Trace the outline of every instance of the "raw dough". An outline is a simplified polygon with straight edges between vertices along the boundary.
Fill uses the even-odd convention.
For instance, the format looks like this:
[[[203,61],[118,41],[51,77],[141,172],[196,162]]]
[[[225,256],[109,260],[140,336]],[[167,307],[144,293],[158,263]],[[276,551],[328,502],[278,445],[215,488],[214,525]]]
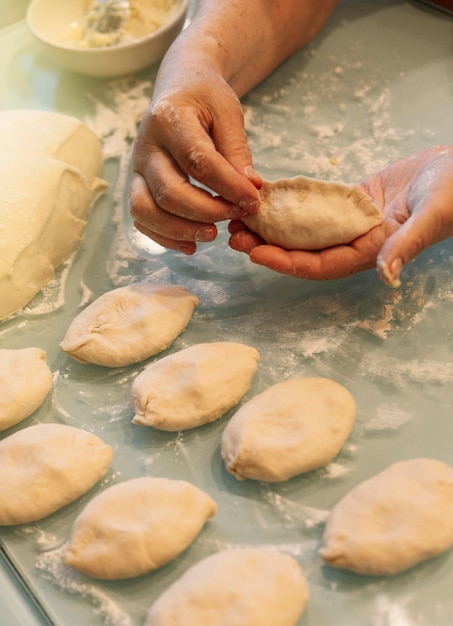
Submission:
[[[165,357],[149,365],[135,380],[132,386],[132,399],[136,413],[133,419],[133,423],[168,431],[176,431],[196,427],[215,420],[238,403],[248,390],[258,365],[259,353],[255,348],[236,342],[213,342],[195,345]]]
[[[193,542],[207,520],[217,513],[217,505],[209,495],[186,481],[152,477],[143,477],[126,481],[110,487],[93,498],[74,522],[65,559],[67,564],[90,576],[101,579],[122,579],[138,576],[157,568],[175,558]]]
[[[183,330],[190,320],[194,309],[199,304],[199,298],[183,286],[154,284],[147,281],[115,289],[104,294],[92,303],[75,318],[68,329],[60,347],[78,361],[112,367],[124,366],[141,361],[167,348]]]
[[[0,233],[0,319],[7,317],[26,305],[32,298],[54,275],[54,270],[76,250],[82,239],[89,210],[99,195],[106,187],[106,183],[98,178],[102,162],[101,144],[94,132],[78,119],[65,115],[48,111],[11,110],[0,112],[0,137],[2,148],[0,155],[0,186],[1,190]]]
[[[325,378],[294,377],[273,385],[242,406],[230,420],[223,433],[221,443],[221,453],[227,468],[238,479],[248,478],[271,482],[284,481],[296,475],[324,466],[338,454],[352,430],[356,414],[355,402],[350,392],[335,381]]]
[[[274,182],[265,181],[260,191],[261,205],[258,213],[248,215],[241,219],[250,229],[261,236],[266,243],[276,245],[288,250],[318,250],[337,245],[349,243],[356,238],[382,222],[382,213],[371,199],[359,186],[313,179],[302,176],[298,176],[290,179],[281,179]]]
[[[257,547],[255,548],[235,548],[219,552],[204,559],[188,569],[177,581],[167,588],[150,608],[144,626],[295,626],[307,603],[309,595],[307,584],[301,569],[295,559],[269,548]]]
[[[23,429],[7,437],[0,442],[0,525],[11,525],[27,523],[42,519],[73,501],[88,491],[106,474],[113,456],[113,450],[98,437],[82,429],[60,424],[47,423],[34,425]]]
[[[439,554],[453,546],[453,469],[444,463],[437,460],[426,458],[417,458],[394,463],[380,473],[358,485],[342,498],[333,509],[327,521],[323,538],[323,545],[319,552],[324,561],[330,565],[368,575],[391,575],[399,573],[424,560]]]
[[[0,432],[20,422],[33,413],[43,403],[53,384],[52,373],[48,365],[46,352],[38,348],[32,347],[20,349],[0,349]]]

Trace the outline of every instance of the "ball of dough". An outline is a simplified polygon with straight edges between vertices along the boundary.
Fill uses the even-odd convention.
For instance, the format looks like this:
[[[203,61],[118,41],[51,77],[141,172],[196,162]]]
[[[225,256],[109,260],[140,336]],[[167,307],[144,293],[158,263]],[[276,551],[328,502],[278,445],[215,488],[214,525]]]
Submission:
[[[1,190],[0,239],[2,253],[0,257],[0,319],[7,317],[22,308],[53,277],[55,269],[77,249],[83,237],[88,213],[95,200],[107,187],[106,183],[98,178],[102,163],[101,143],[95,133],[79,120],[67,115],[46,111],[10,110],[0,112],[0,137],[2,148],[0,155],[0,186]]]
[[[4,430],[20,422],[31,414],[43,403],[53,385],[52,373],[48,365],[46,352],[38,348],[33,347],[20,349],[0,349],[0,430]]]
[[[453,546],[453,469],[444,463],[430,458],[416,458],[395,463],[373,477],[361,483],[342,498],[333,509],[327,521],[319,554],[327,564],[367,575],[392,575],[402,572],[424,560],[441,553]]]
[[[163,565],[176,557],[193,542],[207,520],[217,513],[216,503],[209,495],[186,481],[152,477],[142,477],[123,482],[110,487],[92,499],[74,522],[65,559],[65,563],[90,576],[101,579],[123,579],[142,575]]]
[[[132,423],[150,426],[161,430],[176,431],[191,428],[210,422],[218,418],[238,403],[248,390],[258,365],[259,353],[255,348],[236,342],[214,342],[195,345],[165,357],[149,365],[135,380],[132,386],[132,398],[136,413]]]
[[[88,491],[106,474],[113,456],[113,450],[98,437],[82,429],[60,424],[45,423],[27,427],[7,437],[0,442],[0,525],[11,525],[27,523],[42,519],[73,501]]]
[[[306,605],[309,595],[306,580],[298,563],[291,557],[265,547],[255,548],[235,548],[219,552],[204,559],[193,566],[165,591],[150,608],[144,626],[295,626]]]
[[[302,473],[321,467],[333,459],[341,449],[349,435],[355,422],[356,408],[354,400],[350,392],[335,381],[325,378],[294,377],[276,384],[254,397],[240,408],[231,419],[224,430],[221,441],[221,453],[227,468],[238,479],[247,478],[272,482],[283,481]]]
[[[337,245],[349,243],[356,238],[382,222],[382,213],[369,197],[359,186],[313,179],[302,176],[298,176],[290,179],[281,179],[274,182],[265,181],[260,191],[261,199],[260,210],[255,214],[250,214],[241,219],[251,230],[261,236],[266,243],[276,245],[288,250],[318,250]]]
[[[60,345],[61,349],[69,354],[76,360],[83,363],[92,363],[109,367],[120,367],[141,361],[167,348],[183,330],[191,319],[194,308],[199,304],[199,298],[183,286],[155,284],[145,281],[112,290],[102,295],[82,311],[71,323]]]

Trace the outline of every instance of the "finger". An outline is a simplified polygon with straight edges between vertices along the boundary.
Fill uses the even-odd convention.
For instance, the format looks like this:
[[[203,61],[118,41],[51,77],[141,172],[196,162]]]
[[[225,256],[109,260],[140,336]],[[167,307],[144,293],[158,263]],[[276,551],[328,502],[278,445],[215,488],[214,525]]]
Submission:
[[[259,236],[244,228],[245,229],[240,229],[233,233],[229,240],[229,246],[234,250],[248,254],[250,254],[252,250],[258,246],[264,245],[265,243]],[[240,224],[240,222],[235,222],[236,224]]]

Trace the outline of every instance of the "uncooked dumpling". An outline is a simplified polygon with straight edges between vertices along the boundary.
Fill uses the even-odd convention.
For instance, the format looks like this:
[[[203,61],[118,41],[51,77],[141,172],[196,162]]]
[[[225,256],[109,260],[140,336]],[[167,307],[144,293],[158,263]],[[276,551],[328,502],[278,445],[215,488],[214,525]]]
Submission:
[[[59,347],[78,361],[112,367],[124,366],[141,361],[167,348],[183,330],[191,319],[194,308],[199,304],[199,298],[183,286],[154,284],[148,280],[112,290],[102,295],[81,312],[73,321],[67,331]]]
[[[355,402],[350,392],[335,381],[325,378],[295,377],[273,385],[244,404],[229,421],[222,435],[221,444],[221,453],[227,468],[238,480],[247,478],[271,482],[284,481],[296,475],[321,467],[333,459],[341,450],[353,427],[356,414]]]
[[[31,414],[43,403],[53,385],[52,373],[48,365],[46,352],[38,348],[33,347],[20,349],[0,349],[0,432],[20,422]]]
[[[73,501],[88,491],[106,474],[113,456],[113,450],[98,437],[81,429],[61,424],[46,423],[27,427],[7,437],[0,442],[0,525],[11,525],[27,523],[42,519]]]
[[[373,477],[361,483],[344,496],[334,507],[327,521],[319,554],[327,564],[362,574],[376,576],[397,574],[424,560],[442,553],[453,546],[453,468],[440,461],[427,458],[416,458],[395,463]]]
[[[213,499],[203,491],[186,481],[152,477],[142,477],[123,482],[108,488],[92,499],[74,522],[65,559],[67,564],[90,576],[102,579],[122,579],[138,576],[162,566],[183,552],[196,538],[206,521],[215,515],[217,507]]]
[[[295,626],[307,603],[309,595],[307,584],[303,572],[295,559],[267,547],[234,548],[211,555],[191,567],[175,582],[167,588],[150,608],[144,626]]]
[[[63,114],[46,111],[20,110],[0,111],[0,181],[1,195],[0,208],[0,319],[7,317],[22,308],[54,276],[54,270],[76,250],[82,239],[89,210],[98,196],[107,187],[106,183],[98,178],[102,163],[101,143],[95,133],[78,119]]]
[[[135,380],[132,386],[132,398],[136,413],[133,419],[134,423],[169,431],[177,431],[195,427],[215,420],[238,403],[248,390],[258,365],[259,353],[255,348],[236,342],[213,342],[195,345],[165,357],[149,365]]]
[[[298,176],[290,179],[281,179],[274,182],[265,181],[260,191],[261,205],[258,213],[248,215],[241,219],[251,230],[261,236],[266,243],[275,245],[288,250],[318,250],[337,245],[349,243],[356,238],[382,222],[382,213],[371,199],[359,186],[313,179],[302,176]]]

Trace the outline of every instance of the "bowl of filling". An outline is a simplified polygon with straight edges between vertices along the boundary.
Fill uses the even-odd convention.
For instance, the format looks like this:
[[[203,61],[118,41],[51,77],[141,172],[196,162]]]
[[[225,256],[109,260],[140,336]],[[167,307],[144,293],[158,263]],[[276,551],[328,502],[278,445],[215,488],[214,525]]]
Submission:
[[[187,15],[190,0],[32,0],[27,10],[26,21],[29,29],[52,58],[60,65],[78,73],[96,76],[118,76],[138,71],[160,60],[184,26]]]

